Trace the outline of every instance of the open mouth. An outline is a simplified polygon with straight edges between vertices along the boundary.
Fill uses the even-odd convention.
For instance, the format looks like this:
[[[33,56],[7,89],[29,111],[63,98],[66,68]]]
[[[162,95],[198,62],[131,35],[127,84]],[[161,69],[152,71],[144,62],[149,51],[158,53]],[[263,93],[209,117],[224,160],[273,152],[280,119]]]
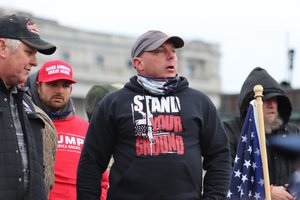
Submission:
[[[172,69],[173,71],[174,67],[175,66],[167,66],[167,69]]]

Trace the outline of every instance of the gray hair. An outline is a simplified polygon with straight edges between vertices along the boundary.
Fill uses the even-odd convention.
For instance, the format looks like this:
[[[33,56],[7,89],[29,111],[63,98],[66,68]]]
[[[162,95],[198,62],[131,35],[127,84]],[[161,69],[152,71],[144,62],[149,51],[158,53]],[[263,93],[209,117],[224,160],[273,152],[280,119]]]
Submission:
[[[4,38],[6,44],[9,49],[14,53],[15,53],[15,52],[19,46],[22,42],[20,40],[14,39]]]

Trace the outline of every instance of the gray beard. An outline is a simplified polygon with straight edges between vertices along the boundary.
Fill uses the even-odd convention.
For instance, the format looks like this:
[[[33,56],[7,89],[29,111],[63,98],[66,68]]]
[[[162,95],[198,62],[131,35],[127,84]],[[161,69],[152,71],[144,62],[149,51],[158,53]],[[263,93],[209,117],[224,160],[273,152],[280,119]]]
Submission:
[[[277,130],[282,126],[283,122],[283,121],[278,115],[275,120],[271,122],[265,121],[265,132],[266,134],[270,134],[275,130]]]

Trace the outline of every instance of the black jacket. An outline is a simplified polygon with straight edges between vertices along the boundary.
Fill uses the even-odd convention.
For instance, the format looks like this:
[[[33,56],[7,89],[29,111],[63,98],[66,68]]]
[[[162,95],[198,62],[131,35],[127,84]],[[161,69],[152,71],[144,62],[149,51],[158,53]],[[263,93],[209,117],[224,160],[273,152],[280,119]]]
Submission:
[[[297,155],[293,153],[287,151],[281,148],[274,146],[269,142],[271,137],[276,136],[280,137],[284,137],[288,134],[299,133],[299,128],[295,124],[289,123],[290,116],[292,111],[292,107],[289,99],[285,92],[277,82],[264,69],[257,67],[249,74],[244,83],[241,89],[240,95],[239,102],[240,117],[235,118],[224,122],[224,126],[230,140],[230,144],[232,163],[232,165],[236,154],[236,150],[239,142],[240,135],[245,117],[247,112],[248,106],[250,102],[254,97],[253,87],[258,84],[262,85],[264,89],[263,93],[264,97],[263,98],[277,97],[278,106],[278,110],[279,114],[283,121],[283,125],[277,130],[271,133],[266,135],[267,148],[268,164],[270,180],[270,184],[283,186],[283,185],[288,183],[290,176],[294,170],[294,165],[293,165]]]
[[[97,107],[91,121],[84,144],[78,168],[77,183],[77,200],[94,200],[99,199],[100,177],[105,170],[112,154],[114,158],[109,177],[110,186],[107,199],[112,200],[128,199],[135,200],[145,199],[150,200],[168,200],[225,199],[229,185],[231,172],[229,146],[228,140],[215,107],[206,95],[189,87],[186,79],[182,78],[175,90],[175,93],[168,95],[154,95],[143,89],[137,81],[135,76],[123,88],[105,96]],[[203,181],[202,179],[202,169],[207,170]],[[151,130],[147,136],[147,130]]]
[[[14,95],[18,109],[19,117],[27,146],[30,177],[30,181],[28,191],[27,193],[24,192],[24,188],[22,166],[22,159],[20,153],[14,126],[14,122],[11,113],[9,102],[10,95],[2,80],[0,78],[0,147],[0,198],[4,198],[7,200],[45,200],[46,198],[45,194],[44,179],[43,154],[41,129],[43,128],[44,124],[41,120],[36,117],[34,109],[27,95],[25,95],[23,88],[18,87],[18,93]]]

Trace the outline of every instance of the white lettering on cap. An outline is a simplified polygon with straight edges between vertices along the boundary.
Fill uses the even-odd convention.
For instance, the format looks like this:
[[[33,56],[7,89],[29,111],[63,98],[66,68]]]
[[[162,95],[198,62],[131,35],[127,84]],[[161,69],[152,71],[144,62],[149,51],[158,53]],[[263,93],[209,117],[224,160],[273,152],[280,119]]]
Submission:
[[[48,75],[59,73],[59,69],[52,69],[54,70],[49,70],[48,73]]]
[[[52,65],[54,66],[50,66],[46,68],[46,71],[52,70],[56,69],[56,65]]]
[[[46,72],[48,72],[48,75],[54,74],[61,73],[68,75],[70,75],[71,70],[70,68],[63,65],[52,65],[54,66],[50,66],[46,68]]]
[[[71,72],[63,69],[60,69],[60,73],[63,73],[69,75],[70,73]]]
[[[57,68],[62,69],[69,71],[70,71],[70,68],[63,65],[57,65]]]

